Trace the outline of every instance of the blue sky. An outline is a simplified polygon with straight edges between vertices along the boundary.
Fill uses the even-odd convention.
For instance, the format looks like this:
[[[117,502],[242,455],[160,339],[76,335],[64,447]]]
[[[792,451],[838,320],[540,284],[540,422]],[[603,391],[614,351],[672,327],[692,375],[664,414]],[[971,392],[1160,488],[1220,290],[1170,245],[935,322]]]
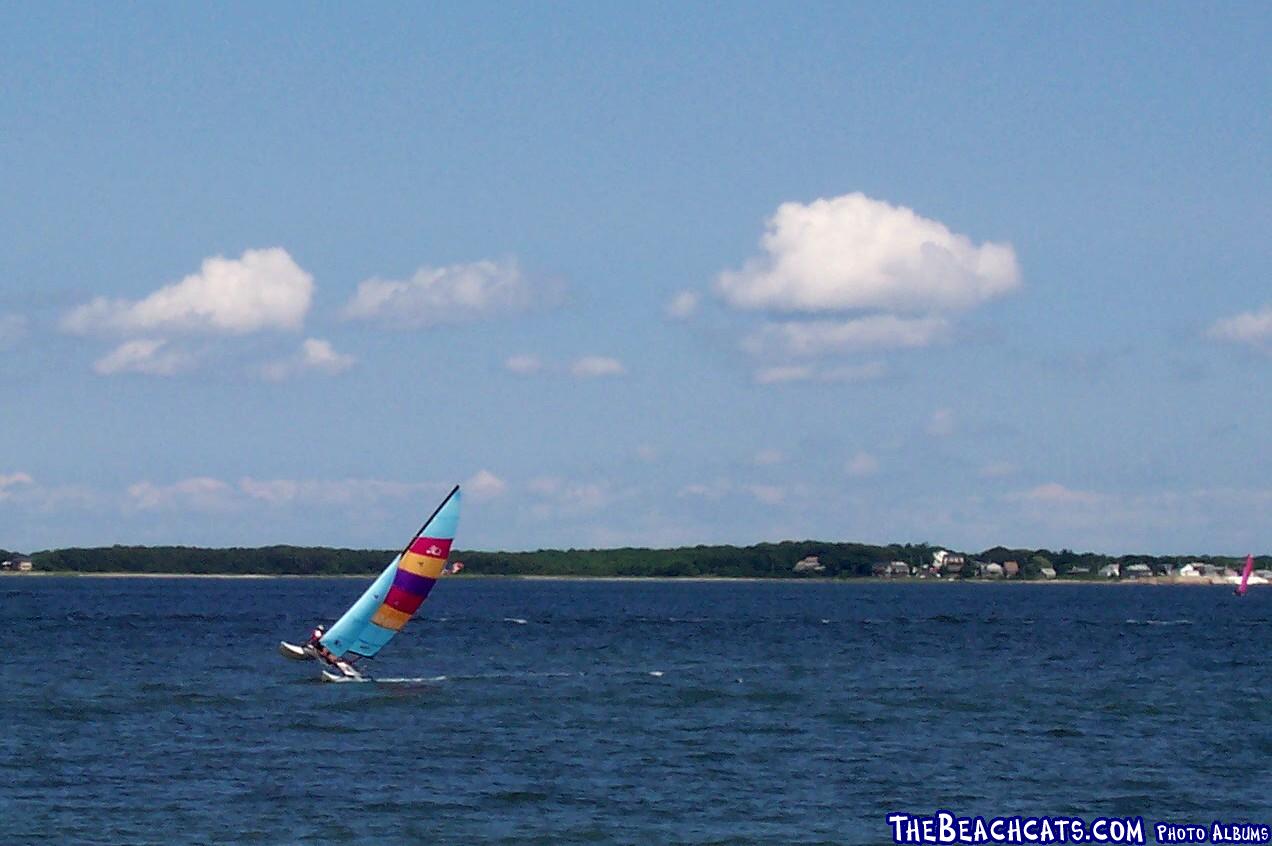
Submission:
[[[939,543],[968,550],[1002,544],[1163,553],[1269,551],[1272,461],[1266,448],[1272,368],[1272,59],[1272,13],[1267,6],[710,4],[499,4],[359,9],[289,5],[10,6],[0,11],[0,390],[0,547],[27,549],[121,543],[227,545],[294,543],[394,547],[456,482],[467,483],[459,547],[490,549],[751,542],[795,538]]]

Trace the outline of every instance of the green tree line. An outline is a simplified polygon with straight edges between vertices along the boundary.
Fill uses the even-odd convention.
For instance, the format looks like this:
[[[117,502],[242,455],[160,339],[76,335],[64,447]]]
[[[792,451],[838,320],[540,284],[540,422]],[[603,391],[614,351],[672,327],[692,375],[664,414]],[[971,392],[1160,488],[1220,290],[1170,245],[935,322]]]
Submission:
[[[788,541],[742,547],[725,545],[654,549],[635,548],[543,550],[520,552],[453,551],[451,561],[462,561],[469,574],[566,576],[802,578],[792,570],[797,561],[815,555],[823,567],[821,578],[871,577],[876,565],[900,560],[914,568],[929,564],[937,547],[928,544],[876,545],[806,541]],[[171,546],[116,546],[97,548],[71,548],[38,552],[31,556],[36,569],[51,572],[84,573],[88,572],[297,575],[358,575],[378,572],[398,551],[286,546],[251,548],[206,548]],[[1017,560],[1025,578],[1038,578],[1043,568],[1051,567],[1062,577],[1098,578],[1098,569],[1108,563],[1149,565],[1156,573],[1192,560],[1239,568],[1240,558],[1205,556],[1118,556],[1039,549],[1010,549],[1000,546],[967,557],[973,560],[1001,563]],[[1257,558],[1260,568],[1272,567],[1272,557]]]

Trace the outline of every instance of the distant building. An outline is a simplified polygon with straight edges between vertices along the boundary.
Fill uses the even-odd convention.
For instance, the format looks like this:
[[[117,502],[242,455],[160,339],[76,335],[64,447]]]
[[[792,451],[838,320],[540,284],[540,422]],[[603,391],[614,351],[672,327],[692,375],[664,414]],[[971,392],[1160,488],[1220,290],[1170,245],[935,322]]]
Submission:
[[[1152,570],[1148,565],[1142,564],[1131,564],[1126,567],[1125,573],[1126,577],[1133,579],[1151,577],[1153,574]]]
[[[1051,580],[1057,577],[1056,571],[1051,567],[1042,567],[1039,572],[1044,579]]]
[[[798,574],[813,574],[825,572],[825,566],[820,563],[818,556],[807,556],[796,563],[793,568],[793,571]]]
[[[1120,578],[1120,565],[1116,563],[1110,563],[1100,568],[1098,572],[1101,577],[1111,579]]]
[[[906,562],[898,561],[892,561],[889,566],[889,575],[894,577],[910,575],[910,567]]]
[[[1200,565],[1194,562],[1190,562],[1183,565],[1177,572],[1177,577],[1186,578],[1198,578],[1202,576],[1202,571],[1199,567]]]
[[[960,572],[965,562],[965,556],[941,549],[934,552],[932,558],[932,570],[938,572],[944,571],[949,572]]]
[[[1005,574],[1004,567],[996,562],[992,562],[983,565],[980,569],[981,575],[986,578],[997,579],[1003,578]]]
[[[1013,578],[1018,576],[1020,572],[1020,567],[1018,561],[1010,560],[1003,563],[1004,576]]]
[[[33,570],[33,564],[30,558],[20,557],[5,561],[0,564],[0,569],[16,572],[29,572]]]
[[[1091,572],[1090,568],[1085,566],[1072,566],[1067,572],[1068,575],[1086,575]]]

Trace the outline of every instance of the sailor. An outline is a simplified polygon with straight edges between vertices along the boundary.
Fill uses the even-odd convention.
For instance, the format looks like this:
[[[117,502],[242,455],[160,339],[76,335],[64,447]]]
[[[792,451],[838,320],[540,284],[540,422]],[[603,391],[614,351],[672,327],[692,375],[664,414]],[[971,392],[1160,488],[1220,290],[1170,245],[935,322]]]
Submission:
[[[321,639],[325,633],[325,626],[319,623],[314,629],[308,641],[308,645],[317,647]]]

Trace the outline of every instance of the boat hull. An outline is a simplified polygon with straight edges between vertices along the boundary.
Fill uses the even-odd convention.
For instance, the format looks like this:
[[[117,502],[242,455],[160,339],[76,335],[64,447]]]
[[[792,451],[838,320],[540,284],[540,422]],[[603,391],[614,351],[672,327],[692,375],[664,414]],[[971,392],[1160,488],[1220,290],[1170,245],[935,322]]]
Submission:
[[[284,641],[280,641],[278,649],[279,653],[285,657],[295,660],[312,660],[314,656],[311,651],[299,646]]]

